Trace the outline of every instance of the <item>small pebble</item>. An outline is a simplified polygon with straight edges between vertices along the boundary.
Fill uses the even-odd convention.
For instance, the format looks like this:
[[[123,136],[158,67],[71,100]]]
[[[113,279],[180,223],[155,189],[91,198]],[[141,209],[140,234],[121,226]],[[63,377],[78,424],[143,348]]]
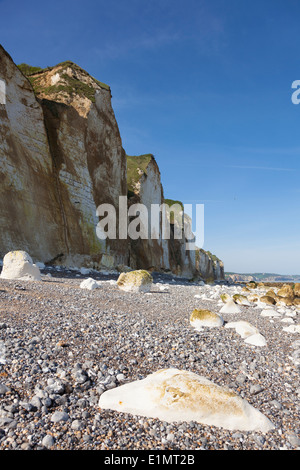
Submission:
[[[51,420],[53,423],[57,423],[61,421],[67,421],[69,419],[69,415],[66,412],[62,411],[55,411],[52,416],[51,419]]]
[[[53,436],[48,434],[48,435],[45,436],[42,440],[42,445],[47,448],[49,449],[54,446],[55,441],[54,440]]]

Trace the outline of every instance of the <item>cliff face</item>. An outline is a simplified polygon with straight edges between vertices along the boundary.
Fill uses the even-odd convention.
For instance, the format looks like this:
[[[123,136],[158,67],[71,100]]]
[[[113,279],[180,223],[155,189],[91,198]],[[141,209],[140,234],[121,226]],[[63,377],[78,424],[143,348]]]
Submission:
[[[64,248],[62,233],[62,217],[55,188],[52,167],[52,160],[46,130],[44,125],[43,112],[28,81],[17,68],[8,54],[0,46],[0,78],[5,85],[5,98],[0,105],[0,157],[1,161],[0,172],[1,185],[0,190],[0,202],[1,206],[0,229],[1,239],[0,250],[2,257],[8,251],[18,248],[32,253],[38,259],[51,259],[58,253],[62,252]]]
[[[151,210],[156,205],[159,209],[165,202],[164,195],[159,168],[155,159],[151,154],[135,156],[127,156],[127,172],[128,200],[129,212],[133,209],[135,204],[141,204],[147,209],[147,220],[146,227],[142,227],[146,230],[146,238],[130,239],[130,265],[138,268],[142,268],[165,271],[170,271],[175,274],[188,277],[192,277],[196,274],[195,264],[191,258],[194,253],[186,251],[186,241],[184,235],[180,239],[174,238],[174,223],[177,223],[165,214],[171,229],[168,236],[163,231],[163,213],[160,211],[157,217]]]
[[[65,265],[81,265],[97,267],[108,264],[123,263],[127,261],[127,241],[102,241],[96,235],[97,220],[96,209],[103,202],[112,204],[118,209],[119,195],[127,195],[126,178],[126,159],[118,128],[112,108],[110,91],[108,87],[96,81],[74,64],[74,72],[69,62],[30,76],[35,92],[30,83],[2,47],[0,51],[1,79],[6,85],[6,104],[0,105],[1,119],[1,139],[0,143],[1,161],[1,254],[16,248],[28,251],[35,259],[45,262],[56,260]],[[73,86],[74,93],[70,93],[69,77]]]
[[[95,229],[99,219],[96,214],[98,206],[102,204],[111,204],[118,212],[119,204],[119,196],[127,196],[126,175],[126,158],[117,124],[111,104],[111,96],[109,88],[94,79],[76,65],[68,62],[30,76],[34,88],[43,108],[45,125],[47,132],[57,186],[64,218],[65,255],[62,261],[66,264],[95,266],[112,266],[127,262],[127,240],[99,240]]]
[[[225,278],[224,267],[223,262],[214,256],[210,253],[203,250],[204,249],[200,249],[196,251],[196,258],[195,262],[196,264],[196,268],[200,275],[203,279],[208,281],[219,280],[224,280]]]
[[[148,235],[146,239],[131,240],[130,249],[130,265],[138,268],[155,269],[159,269],[163,271],[170,271],[177,275],[189,278],[199,276],[205,280],[224,280],[224,274],[223,263],[211,254],[201,249],[193,250],[187,250],[187,241],[184,235],[179,239],[174,236],[176,229],[176,225],[187,223],[191,229],[191,221],[183,212],[178,221],[171,212],[169,219],[170,227],[170,239],[163,238],[162,221],[161,216],[157,238],[151,238],[150,227],[154,225],[151,219],[151,206],[156,203],[160,206],[164,203],[170,207],[178,205],[183,207],[181,202],[164,198],[164,195],[159,168],[155,159],[151,154],[136,156],[127,156],[127,179],[129,207],[139,203],[143,204],[148,209]]]
[[[0,179],[0,257],[12,250],[28,251],[34,260],[71,266],[101,267],[112,268],[122,264],[137,268],[170,271],[176,274],[190,277],[199,274],[204,278],[223,279],[222,268],[209,257],[199,256],[193,251],[187,251],[185,238],[178,240],[171,236],[177,223],[170,221],[171,239],[163,240],[161,220],[155,237],[149,232],[147,238],[134,240],[130,237],[100,240],[95,229],[99,221],[97,209],[101,204],[109,204],[115,208],[118,226],[119,196],[128,201],[128,210],[136,203],[142,203],[148,210],[150,231],[151,223],[151,204],[161,204],[165,201],[159,168],[153,156],[128,157],[122,147],[122,141],[111,103],[110,88],[92,77],[77,65],[68,61],[46,69],[33,68],[22,64],[18,68],[4,49],[0,46]]]
[[[137,269],[169,269],[168,244],[162,240],[161,225],[161,219],[157,231],[157,235],[151,237],[151,204],[157,204],[161,205],[163,201],[163,192],[158,165],[152,155],[142,155],[137,157],[127,156],[127,178],[128,200],[128,209],[133,221],[139,213],[133,210],[136,204],[142,204],[146,207],[147,211],[146,223],[141,225],[140,230],[145,234],[145,238],[134,239],[130,238],[130,252],[129,265]]]

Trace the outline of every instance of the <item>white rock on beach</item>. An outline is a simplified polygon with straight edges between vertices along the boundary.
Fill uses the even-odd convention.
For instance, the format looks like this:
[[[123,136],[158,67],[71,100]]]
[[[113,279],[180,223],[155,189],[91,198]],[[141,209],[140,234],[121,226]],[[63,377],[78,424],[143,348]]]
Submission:
[[[194,309],[190,317],[190,323],[196,330],[200,331],[205,327],[218,327],[222,326],[224,322],[223,318],[220,314],[209,311],[211,310],[201,309]]]
[[[239,305],[250,306],[251,304],[247,298],[246,296],[239,294],[235,294],[233,297],[233,301]]]
[[[227,293],[223,292],[220,295],[220,299],[221,299],[223,303],[225,303],[229,301],[232,301],[232,297]]]
[[[3,266],[0,278],[7,279],[40,280],[41,280],[41,276],[39,268],[33,262],[30,256],[27,252],[20,250],[16,250],[18,251],[13,251],[6,254],[3,259]]]
[[[140,416],[156,418],[166,422],[195,421],[204,424],[216,426],[231,430],[267,432],[275,427],[273,423],[265,416],[233,391],[219,386],[205,378],[189,371],[174,369],[162,369],[141,380],[134,381],[106,391],[101,395],[98,404],[101,409],[108,409]]]
[[[222,308],[221,307],[220,313],[240,313],[241,311],[241,310],[237,304],[234,301],[230,300],[226,302]]]
[[[100,287],[100,285],[97,281],[92,278],[88,278],[81,282],[80,287],[80,288],[85,289],[92,290]]]
[[[287,316],[287,317],[282,318],[280,321],[284,323],[289,323],[293,324],[294,322],[294,320],[290,317]]]
[[[251,335],[259,333],[258,329],[257,328],[246,321],[241,320],[239,321],[233,322],[229,322],[225,324],[225,328],[234,328],[239,335],[243,338],[246,338]]]
[[[273,308],[270,308],[262,310],[261,315],[261,316],[266,317],[281,317],[281,314],[274,309]]]
[[[297,315],[296,311],[292,310],[290,311],[285,311],[284,314],[288,317],[296,317]]]
[[[260,334],[259,330],[254,326],[249,323],[249,322],[241,320],[241,321],[234,322],[230,322],[225,325],[225,328],[235,328],[236,332],[244,339],[245,343],[250,344],[256,346],[266,346],[266,341],[264,336]]]
[[[165,285],[160,285],[158,286],[160,290],[160,291],[164,291],[169,289],[169,286]]]
[[[258,333],[257,333],[247,337],[244,341],[246,343],[256,346],[262,347],[267,345],[266,339],[265,338],[262,334]]]
[[[284,327],[283,330],[283,331],[291,333],[300,333],[300,324],[296,325],[289,325],[288,327]]]

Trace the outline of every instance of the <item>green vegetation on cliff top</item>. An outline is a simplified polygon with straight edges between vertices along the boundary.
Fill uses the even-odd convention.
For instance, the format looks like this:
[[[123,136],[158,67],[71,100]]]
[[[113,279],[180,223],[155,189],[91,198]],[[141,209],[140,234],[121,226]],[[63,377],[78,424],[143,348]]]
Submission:
[[[37,94],[42,93],[49,95],[58,93],[63,92],[70,96],[75,95],[82,96],[88,98],[90,101],[95,102],[95,89],[85,83],[81,82],[81,81],[66,74],[62,74],[61,77],[66,82],[63,84],[53,85],[46,87],[41,86],[38,81],[38,77],[35,81],[34,78],[36,77],[31,77],[31,82],[35,91]]]
[[[170,223],[173,224],[175,219],[175,215],[176,213],[176,217],[178,217],[180,213],[177,212],[178,210],[176,206],[180,206],[182,211],[184,212],[184,207],[182,202],[177,200],[168,199],[164,199],[164,204],[166,204],[171,209],[171,208],[174,204],[175,208],[173,209],[175,210],[175,214],[174,212],[170,210],[170,214],[169,212],[170,218]],[[181,221],[181,217],[180,215],[180,219]]]
[[[49,69],[43,69],[40,67],[36,67],[28,65],[29,64],[21,63],[23,64],[19,64],[18,67],[24,75],[28,77],[31,75],[32,75],[41,71],[47,70]]]
[[[129,197],[134,195],[136,190],[136,186],[138,183],[142,175],[147,175],[147,169],[148,165],[153,157],[153,154],[144,154],[139,156],[132,156],[126,155],[127,159],[127,185],[128,193]]]
[[[217,256],[213,254],[209,251],[205,251],[205,250],[201,248],[197,248],[196,253],[196,259],[199,263],[200,257],[200,252],[204,253],[205,254],[214,262],[221,262],[221,261]]]
[[[168,199],[164,199],[164,203],[170,207],[173,205],[177,205],[181,206],[182,210],[184,210],[184,207],[182,202],[177,200]]]
[[[68,74],[63,71],[69,68],[87,73],[76,64],[70,61],[66,61],[58,64],[55,67],[60,67],[61,78],[63,79],[64,83],[53,85],[46,87],[42,85],[41,81],[43,73],[52,70],[54,67],[50,67],[44,68],[31,66],[27,64],[23,63],[18,66],[22,73],[29,79],[36,94],[38,95],[42,93],[48,95],[64,92],[70,95],[77,95],[87,97],[90,101],[95,102],[95,89],[91,86],[81,81],[74,77],[69,76]],[[110,91],[110,87],[104,83],[101,82],[93,77],[91,77],[98,86],[106,90]]]

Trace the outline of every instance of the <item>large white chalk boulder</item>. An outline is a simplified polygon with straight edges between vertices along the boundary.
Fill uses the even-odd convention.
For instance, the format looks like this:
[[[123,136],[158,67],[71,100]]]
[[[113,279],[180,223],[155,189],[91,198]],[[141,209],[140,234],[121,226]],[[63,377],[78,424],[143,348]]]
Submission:
[[[257,431],[266,432],[274,428],[272,422],[265,416],[233,391],[219,386],[205,378],[189,371],[174,369],[162,369],[141,380],[134,381],[106,391],[101,395],[98,404],[101,409],[109,409],[141,416],[156,418],[166,422],[195,421],[203,424],[216,426],[231,430]]]
[[[41,280],[41,276],[40,272],[39,267],[34,264],[29,254],[25,251],[17,250],[18,251],[13,251],[6,254],[3,259],[3,266],[1,274],[1,278],[6,279]]]
[[[117,281],[117,284],[120,289],[127,292],[148,292],[151,290],[153,279],[151,275],[148,271],[144,270],[136,270],[134,271],[121,273]]]

